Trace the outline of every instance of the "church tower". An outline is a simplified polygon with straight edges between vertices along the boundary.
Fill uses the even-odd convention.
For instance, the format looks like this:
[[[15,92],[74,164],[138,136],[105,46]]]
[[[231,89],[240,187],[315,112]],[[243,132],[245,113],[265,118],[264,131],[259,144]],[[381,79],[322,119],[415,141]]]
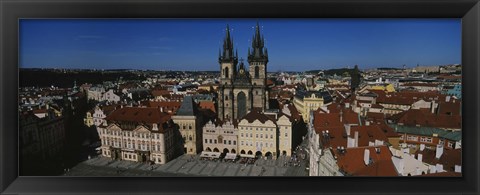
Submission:
[[[232,103],[233,95],[233,79],[236,75],[238,59],[238,54],[236,51],[234,54],[233,39],[230,34],[230,30],[227,24],[226,30],[226,34],[223,43],[223,49],[219,51],[220,76],[220,87],[218,101],[218,113],[219,118],[232,118],[233,112],[233,107]]]
[[[230,35],[230,30],[228,24],[226,30],[226,35],[223,44],[223,51],[219,51],[219,61],[221,68],[221,80],[221,84],[226,85],[230,85],[232,84],[232,80],[236,74],[238,59],[238,53],[234,54],[233,41],[233,40]]]
[[[264,39],[260,32],[260,27],[257,23],[252,43],[252,48],[248,52],[248,58],[249,68],[245,67],[242,59],[239,68],[237,68],[238,58],[237,52],[234,53],[233,42],[228,25],[227,26],[226,35],[223,44],[223,48],[219,52],[220,76],[219,83],[217,104],[218,108],[218,118],[230,121],[240,119],[253,109],[263,110],[268,109],[268,89],[266,83],[266,65],[268,61],[268,56],[266,48],[264,48]]]
[[[260,31],[260,27],[257,21],[257,24],[255,28],[255,32],[252,39],[252,48],[248,48],[248,61],[250,70],[249,72],[253,87],[253,108],[259,108],[263,110],[268,108],[268,92],[266,83],[267,73],[268,53],[265,47],[265,43],[263,35],[261,35]]]

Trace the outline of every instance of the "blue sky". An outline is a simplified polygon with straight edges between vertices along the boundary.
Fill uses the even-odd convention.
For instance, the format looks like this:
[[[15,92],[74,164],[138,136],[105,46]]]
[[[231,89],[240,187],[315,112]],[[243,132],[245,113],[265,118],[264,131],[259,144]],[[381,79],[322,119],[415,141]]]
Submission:
[[[219,70],[218,52],[225,34],[226,24],[230,25],[234,43],[240,57],[245,59],[254,32],[253,28],[258,20],[262,28],[269,54],[269,71],[296,71],[350,67],[358,64],[361,69],[379,67],[401,67],[405,64],[409,67],[419,65],[436,65],[461,63],[461,19],[456,19],[21,19],[20,23],[19,60],[21,68],[77,68],[100,69],[141,69],[164,70]]]

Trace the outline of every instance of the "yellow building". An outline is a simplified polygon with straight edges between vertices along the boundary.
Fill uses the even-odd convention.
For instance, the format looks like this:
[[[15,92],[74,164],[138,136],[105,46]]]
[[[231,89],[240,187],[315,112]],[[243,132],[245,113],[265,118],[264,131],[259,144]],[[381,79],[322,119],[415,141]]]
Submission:
[[[388,92],[395,92],[395,88],[394,88],[393,84],[381,84],[379,85],[367,85],[367,88],[365,89],[378,90],[382,90]]]
[[[252,111],[247,114],[238,124],[238,128],[240,136],[238,138],[239,142],[238,149],[240,151],[240,155],[245,154],[249,155],[262,156],[270,157],[274,159],[276,158],[278,153],[277,144],[277,129],[275,115],[271,116],[261,113],[257,111]]]
[[[93,111],[89,111],[86,113],[86,117],[84,119],[84,124],[88,127],[90,127],[94,125],[94,120],[91,112]]]
[[[294,98],[293,102],[297,110],[301,113],[302,117],[307,124],[310,119],[310,111],[312,111],[316,110],[321,107],[332,102],[332,98],[328,91],[297,91]]]

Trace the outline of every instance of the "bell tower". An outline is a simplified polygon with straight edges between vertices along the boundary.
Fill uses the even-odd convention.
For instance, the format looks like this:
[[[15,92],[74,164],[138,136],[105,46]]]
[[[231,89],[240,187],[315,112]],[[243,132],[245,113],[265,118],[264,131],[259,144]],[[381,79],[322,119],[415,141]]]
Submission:
[[[219,84],[226,85],[230,85],[232,84],[232,80],[236,74],[238,59],[238,52],[234,53],[233,42],[233,40],[230,35],[230,30],[228,25],[227,24],[226,31],[226,35],[223,44],[223,50],[219,51],[219,61],[221,73],[220,72],[221,83]]]
[[[264,46],[265,42],[262,34],[261,36],[259,23],[258,22],[255,28],[255,32],[252,39],[252,47],[248,49],[248,60],[250,71],[249,70],[251,80],[253,87],[253,107],[260,108],[264,109],[268,107],[268,98],[266,82],[267,74],[268,53],[266,48]]]
[[[233,40],[230,34],[230,30],[227,24],[226,30],[226,34],[223,43],[223,48],[219,52],[219,56],[218,58],[220,66],[220,84],[219,88],[218,109],[218,116],[223,119],[228,118],[232,118],[234,113],[234,106],[233,102],[234,98],[233,93],[233,81],[236,75],[238,59],[238,52],[234,53]]]

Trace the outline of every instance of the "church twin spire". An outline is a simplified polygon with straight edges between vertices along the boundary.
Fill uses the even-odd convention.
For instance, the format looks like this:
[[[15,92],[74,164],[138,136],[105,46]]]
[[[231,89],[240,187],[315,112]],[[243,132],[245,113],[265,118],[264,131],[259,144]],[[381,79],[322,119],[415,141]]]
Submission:
[[[255,62],[268,62],[268,53],[265,47],[265,41],[263,36],[260,31],[260,27],[258,22],[257,22],[252,40],[251,48],[248,48],[248,63]],[[235,67],[238,63],[238,50],[235,50],[234,54],[234,44],[233,39],[230,34],[230,29],[227,23],[225,38],[223,42],[223,50],[219,49],[219,63],[228,62],[232,63]]]

